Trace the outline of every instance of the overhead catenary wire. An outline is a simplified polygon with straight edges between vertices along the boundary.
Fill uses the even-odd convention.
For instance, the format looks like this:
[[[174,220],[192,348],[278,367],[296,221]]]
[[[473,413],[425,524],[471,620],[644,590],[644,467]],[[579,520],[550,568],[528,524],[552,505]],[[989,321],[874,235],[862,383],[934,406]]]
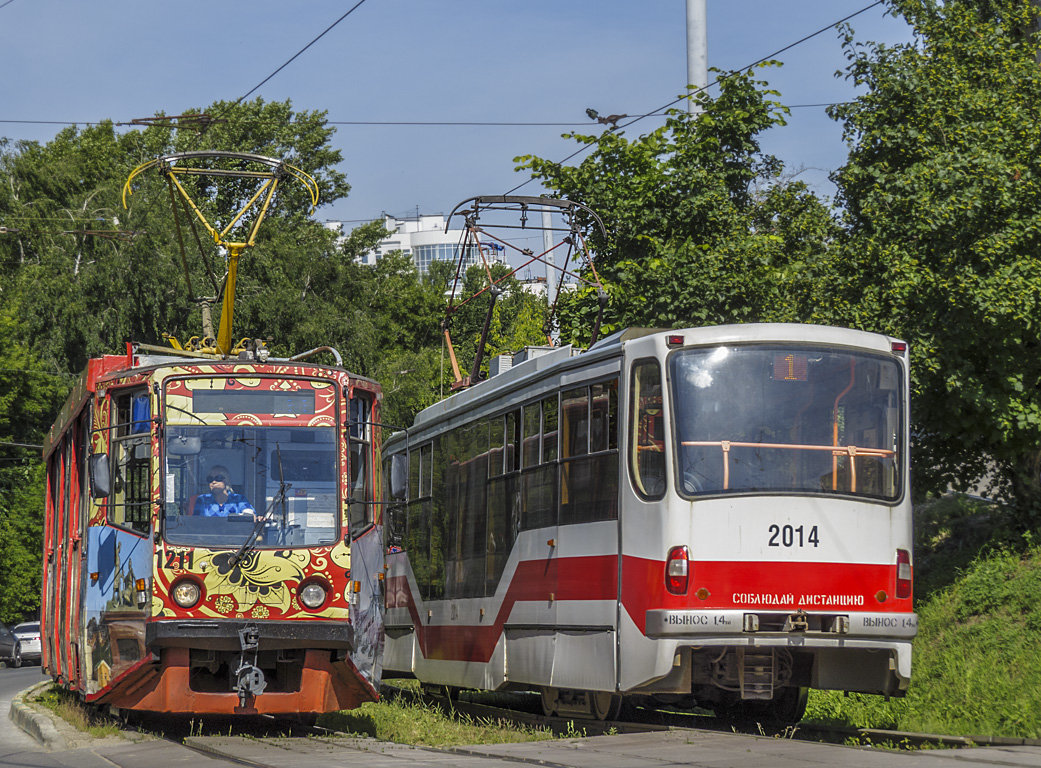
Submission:
[[[548,127],[579,128],[589,125],[588,121],[469,121],[465,120],[451,121],[417,120],[328,120],[325,124],[337,126],[410,127]],[[73,120],[29,120],[0,118],[1,124],[61,125],[66,126],[95,126],[103,124],[104,120],[83,121]],[[785,105],[790,109],[813,108],[825,108],[847,104],[847,101],[813,103]],[[136,125],[131,121],[114,121],[113,125],[120,126]],[[153,127],[173,130],[177,126],[167,125]],[[648,113],[648,116],[660,115],[664,112]]]
[[[876,0],[868,5],[791,43],[744,66],[733,70],[702,87],[691,89],[686,93],[655,109],[637,116],[625,123],[609,130],[620,131],[646,118],[660,114],[682,101],[691,97],[735,76],[737,73],[747,71],[765,62],[773,59],[779,55],[875,7],[883,4],[885,0]],[[594,146],[593,144],[584,144],[556,164],[560,165],[565,163]],[[529,179],[505,191],[503,195],[510,195],[533,181],[534,177]]]
[[[350,15],[368,0],[359,0],[354,5],[292,56],[251,89],[237,99],[228,107],[214,115],[213,121],[203,128],[197,135],[197,141],[201,139],[213,123],[219,120],[234,107],[238,105],[268,82]]]

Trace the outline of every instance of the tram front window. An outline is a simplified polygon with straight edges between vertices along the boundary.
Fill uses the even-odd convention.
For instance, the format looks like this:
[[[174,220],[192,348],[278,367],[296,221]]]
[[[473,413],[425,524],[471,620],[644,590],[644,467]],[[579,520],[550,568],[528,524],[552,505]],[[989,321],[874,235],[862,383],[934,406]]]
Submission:
[[[668,366],[675,426],[677,488],[686,497],[725,493],[786,492],[850,495],[895,500],[900,494],[902,407],[902,376],[896,360],[881,355],[859,354],[827,347],[756,345],[682,350],[672,355]]]
[[[335,430],[331,427],[167,426],[166,435],[164,505],[164,531],[168,543],[210,547],[239,547],[250,536],[257,518],[265,516],[257,542],[258,547],[313,546],[334,543],[339,532],[339,498]]]

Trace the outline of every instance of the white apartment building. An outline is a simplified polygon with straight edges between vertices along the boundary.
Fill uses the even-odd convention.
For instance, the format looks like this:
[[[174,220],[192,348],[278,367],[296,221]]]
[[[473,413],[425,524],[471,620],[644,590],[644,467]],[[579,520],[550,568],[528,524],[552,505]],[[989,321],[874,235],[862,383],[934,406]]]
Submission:
[[[400,219],[384,214],[384,225],[391,234],[361,258],[362,262],[371,266],[380,258],[394,251],[401,251],[412,258],[420,274],[425,275],[431,263],[435,261],[456,262],[463,237],[463,230],[457,229],[445,230],[445,217],[440,214],[419,215]],[[507,263],[504,246],[490,241],[481,245],[488,263],[494,262]],[[471,246],[463,268],[482,262],[476,246]],[[342,222],[328,222],[325,226],[342,231]]]

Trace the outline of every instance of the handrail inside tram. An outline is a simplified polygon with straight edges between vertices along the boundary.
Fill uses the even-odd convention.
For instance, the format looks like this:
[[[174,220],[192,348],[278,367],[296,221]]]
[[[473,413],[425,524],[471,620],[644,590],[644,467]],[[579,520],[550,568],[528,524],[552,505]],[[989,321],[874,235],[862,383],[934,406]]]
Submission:
[[[851,457],[851,483],[850,492],[855,493],[857,489],[856,458],[860,456],[879,458],[891,458],[896,456],[896,450],[861,447],[854,445],[828,445],[750,442],[722,440],[718,441],[683,441],[679,444],[684,447],[720,447],[723,455],[723,490],[729,490],[729,456],[731,447],[741,447],[821,451],[830,451],[835,459],[844,455]]]

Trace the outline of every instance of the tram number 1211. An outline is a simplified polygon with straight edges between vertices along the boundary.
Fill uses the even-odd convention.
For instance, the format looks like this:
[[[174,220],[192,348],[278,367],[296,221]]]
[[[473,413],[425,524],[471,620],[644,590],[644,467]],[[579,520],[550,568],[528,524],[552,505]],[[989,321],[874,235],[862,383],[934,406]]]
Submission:
[[[819,546],[818,526],[814,525],[807,531],[803,525],[795,526],[787,525],[781,526],[774,524],[769,526],[770,539],[768,545],[772,547],[803,547],[811,545],[815,548]]]

